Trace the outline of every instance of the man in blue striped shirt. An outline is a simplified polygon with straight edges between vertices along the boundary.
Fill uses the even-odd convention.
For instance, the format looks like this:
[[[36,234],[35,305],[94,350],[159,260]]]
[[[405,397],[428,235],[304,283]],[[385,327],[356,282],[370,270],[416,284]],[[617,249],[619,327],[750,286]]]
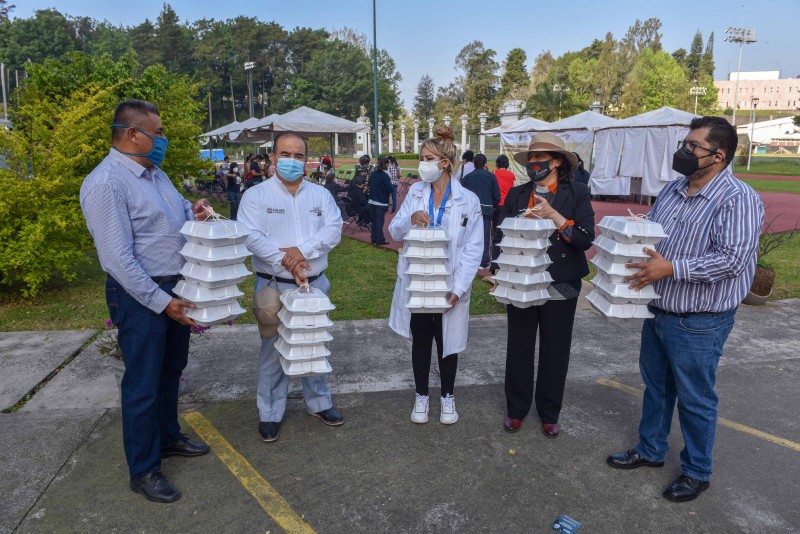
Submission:
[[[193,442],[180,432],[177,411],[179,380],[188,360],[190,326],[196,325],[184,312],[193,305],[176,297],[172,292],[184,262],[179,252],[186,241],[179,231],[186,220],[205,219],[205,200],[198,201],[194,206],[182,197],[159,166],[164,158],[167,145],[156,105],[140,100],[126,100],[117,105],[112,126],[112,147],[108,155],[84,180],[80,193],[80,203],[103,269],[107,273],[106,298],[111,319],[118,328],[118,340],[125,363],[125,371],[121,384],[121,400],[124,447],[130,474],[130,488],[153,501],[171,503],[182,495],[161,473],[161,458],[171,456],[197,456],[210,452],[207,445]]]
[[[646,263],[628,264],[630,268],[641,269],[627,278],[631,288],[639,289],[651,284],[661,297],[648,307],[655,317],[644,321],[640,350],[640,371],[645,386],[638,444],[631,450],[610,455],[606,461],[612,468],[663,467],[676,398],[680,424],[685,446],[680,455],[682,475],[667,487],[662,496],[674,502],[686,502],[694,499],[708,487],[712,469],[712,452],[716,429],[718,397],[714,389],[717,367],[726,340],[734,324],[734,314],[750,287],[755,271],[759,239],[764,217],[764,207],[756,192],[733,176],[728,169],[737,147],[737,131],[724,118],[704,117],[692,120],[689,132],[673,157],[673,169],[684,175],[663,188],[648,218],[661,224],[668,236],[658,244],[655,251],[644,249],[651,257]]]

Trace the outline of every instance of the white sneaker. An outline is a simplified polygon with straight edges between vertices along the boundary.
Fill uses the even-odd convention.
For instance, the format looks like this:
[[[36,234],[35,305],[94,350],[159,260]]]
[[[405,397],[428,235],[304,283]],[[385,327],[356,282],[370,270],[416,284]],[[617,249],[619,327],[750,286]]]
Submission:
[[[447,396],[441,398],[441,408],[440,423],[445,424],[453,424],[457,422],[458,418],[458,414],[455,407],[454,397],[448,394]]]
[[[429,402],[429,398],[426,394],[425,396],[416,393],[414,408],[411,415],[412,422],[421,424],[428,422]]]

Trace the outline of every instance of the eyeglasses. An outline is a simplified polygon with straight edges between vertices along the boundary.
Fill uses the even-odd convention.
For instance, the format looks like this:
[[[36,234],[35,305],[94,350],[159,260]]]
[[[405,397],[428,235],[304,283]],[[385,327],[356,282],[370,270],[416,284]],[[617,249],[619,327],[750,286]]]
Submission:
[[[707,151],[711,154],[708,155],[721,155],[718,151],[701,146],[692,141],[680,140],[677,144],[677,150],[683,150],[694,155],[697,148],[699,148]]]

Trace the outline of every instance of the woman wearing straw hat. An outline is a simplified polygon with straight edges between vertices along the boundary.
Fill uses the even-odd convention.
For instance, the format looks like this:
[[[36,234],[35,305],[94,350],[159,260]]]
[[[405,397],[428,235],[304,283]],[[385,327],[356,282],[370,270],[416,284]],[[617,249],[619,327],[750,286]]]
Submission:
[[[451,177],[452,165],[456,155],[453,130],[445,125],[436,128],[435,137],[424,142],[420,148],[419,174],[422,180],[412,185],[388,229],[394,240],[403,240],[414,226],[442,226],[448,235],[446,268],[449,293],[448,304],[453,306],[444,313],[413,313],[407,306],[407,288],[410,283],[409,261],[403,254],[398,258],[397,280],[392,302],[389,325],[397,334],[412,338],[412,365],[416,389],[415,401],[411,419],[414,423],[426,423],[428,419],[428,379],[430,371],[432,343],[436,341],[441,382],[441,404],[440,423],[453,425],[458,419],[453,394],[458,354],[466,349],[471,286],[478,269],[483,249],[483,227],[479,198]]]
[[[562,140],[554,134],[542,133],[533,135],[528,151],[515,154],[514,160],[526,169],[530,182],[510,189],[500,213],[500,220],[521,215],[551,219],[558,230],[551,235],[547,253],[553,263],[547,269],[554,281],[549,287],[550,299],[543,304],[522,309],[507,304],[508,329],[505,386],[508,413],[503,428],[508,432],[517,432],[534,401],[534,367],[536,334],[538,329],[540,346],[538,369],[535,392],[535,402],[544,435],[556,438],[561,428],[558,424],[569,361],[572,331],[582,277],[589,273],[585,252],[592,244],[594,237],[594,214],[587,186],[573,181],[572,172],[578,162],[574,154],[566,149]],[[498,265],[492,264],[492,273],[496,273]],[[499,247],[495,246],[495,259],[499,253]],[[500,242],[500,236],[496,236],[495,242]]]

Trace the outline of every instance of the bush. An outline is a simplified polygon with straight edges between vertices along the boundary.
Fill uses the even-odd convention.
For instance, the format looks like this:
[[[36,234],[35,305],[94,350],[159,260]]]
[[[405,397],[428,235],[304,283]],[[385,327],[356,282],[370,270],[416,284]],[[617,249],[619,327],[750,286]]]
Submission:
[[[160,107],[162,124],[170,141],[164,168],[177,184],[182,176],[194,174],[206,165],[199,158],[197,137],[201,132],[200,127],[202,104],[194,100],[198,89],[187,80],[169,73],[161,66],[153,66],[136,75],[141,70],[131,54],[114,61],[108,56],[90,57],[81,53],[72,53],[66,62],[51,60],[27,68],[29,76],[19,91],[19,105],[12,109],[12,121],[16,130],[0,132],[0,153],[5,156],[8,168],[0,169],[0,281],[24,296],[33,296],[57,274],[68,280],[74,279],[76,268],[93,246],[81,212],[78,193],[83,179],[108,154],[114,106],[124,98],[140,98],[152,101]]]
[[[390,155],[395,157],[399,161],[403,160],[404,161],[419,161],[419,154],[415,153],[398,153],[382,153],[381,155],[389,156]]]

